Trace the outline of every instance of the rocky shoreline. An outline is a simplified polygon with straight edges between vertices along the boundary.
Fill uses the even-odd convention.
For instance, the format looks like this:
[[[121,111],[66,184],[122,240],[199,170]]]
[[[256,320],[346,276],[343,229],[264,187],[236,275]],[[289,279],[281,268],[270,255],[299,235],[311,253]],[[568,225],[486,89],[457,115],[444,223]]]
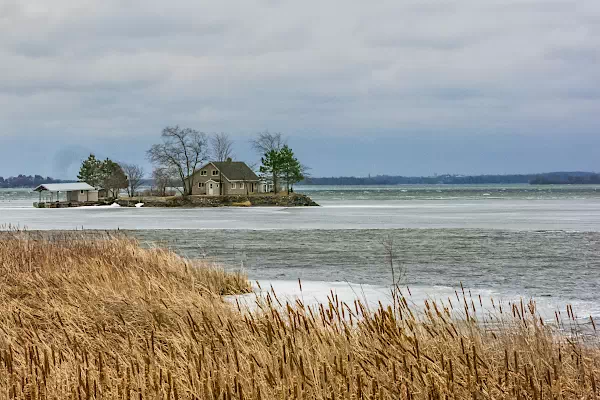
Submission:
[[[235,206],[240,207],[263,207],[267,206],[284,207],[301,207],[320,206],[306,195],[293,193],[288,195],[274,194],[242,195],[208,196],[183,196],[161,197],[147,197],[127,199],[119,199],[114,202],[123,207],[134,207],[139,203],[143,203],[143,207],[160,207],[167,208],[171,207],[188,208],[215,207]]]

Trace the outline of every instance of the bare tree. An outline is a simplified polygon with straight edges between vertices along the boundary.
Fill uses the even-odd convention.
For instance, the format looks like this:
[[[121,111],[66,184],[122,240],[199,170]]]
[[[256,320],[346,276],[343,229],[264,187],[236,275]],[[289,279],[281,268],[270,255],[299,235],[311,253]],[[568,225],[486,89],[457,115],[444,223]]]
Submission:
[[[128,184],[127,191],[129,197],[134,197],[136,192],[142,184],[142,180],[144,176],[144,171],[142,167],[136,164],[132,164],[120,163],[121,166],[128,180]]]
[[[303,164],[300,165],[300,170],[303,176],[304,176],[304,180],[306,180],[310,178],[311,176],[310,170],[313,169],[307,165]]]
[[[153,170],[152,174],[152,178],[158,192],[160,196],[166,196],[166,191],[167,187],[173,186],[174,178],[175,174],[167,168],[162,167],[158,167]]]
[[[251,140],[252,147],[258,154],[261,157],[273,150],[278,151],[288,142],[281,133],[273,133],[266,131],[257,134],[255,139]]]
[[[223,162],[230,158],[233,158],[233,141],[227,133],[218,133],[213,135],[210,139],[212,150],[212,156],[214,161],[218,161]]]
[[[178,177],[183,188],[183,195],[191,195],[194,184],[194,175],[198,167],[208,160],[208,140],[206,134],[189,128],[176,127],[166,127],[161,134],[162,143],[153,145],[147,153],[148,159],[155,165],[176,171]]]
[[[230,160],[233,156],[232,153],[233,143],[228,134],[224,133],[213,134],[210,139],[212,149],[212,156],[215,162],[216,161],[222,162]],[[222,178],[222,174],[219,174],[219,194],[223,196],[224,192]]]

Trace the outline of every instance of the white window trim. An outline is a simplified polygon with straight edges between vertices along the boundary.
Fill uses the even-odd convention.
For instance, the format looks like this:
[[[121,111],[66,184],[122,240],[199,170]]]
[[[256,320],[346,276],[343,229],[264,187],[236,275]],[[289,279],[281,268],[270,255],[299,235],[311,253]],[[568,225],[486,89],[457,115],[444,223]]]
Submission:
[[[231,184],[231,189],[236,189],[236,183],[234,182],[232,183]]]
[[[207,175],[207,171],[205,170],[201,170],[201,176],[206,176]]]
[[[217,170],[212,170],[212,176],[217,176],[219,175],[219,171]]]
[[[244,182],[240,182],[239,185],[239,189],[244,189]]]

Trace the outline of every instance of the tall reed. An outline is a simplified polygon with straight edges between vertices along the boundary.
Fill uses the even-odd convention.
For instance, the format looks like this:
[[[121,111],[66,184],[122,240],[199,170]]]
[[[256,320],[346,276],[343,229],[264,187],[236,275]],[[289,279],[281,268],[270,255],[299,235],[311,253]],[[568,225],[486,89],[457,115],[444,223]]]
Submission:
[[[287,305],[272,292],[259,302],[254,312],[222,301],[221,295],[247,292],[251,289],[245,277],[209,265],[195,263],[162,249],[141,249],[135,241],[108,234],[98,239],[70,234],[56,235],[9,232],[0,235],[0,397],[23,399],[101,398],[138,399],[250,399],[291,398],[322,399],[468,399],[568,399],[597,398],[600,373],[600,349],[590,326],[591,336],[579,336],[551,327],[539,318],[534,304],[518,304],[498,312],[491,323],[476,320],[481,303],[464,292],[445,302],[427,302],[421,311],[410,306],[406,296],[399,292],[394,305],[369,310],[358,300],[348,305],[331,293],[328,304],[310,308],[300,301]],[[568,318],[574,317],[569,307]]]

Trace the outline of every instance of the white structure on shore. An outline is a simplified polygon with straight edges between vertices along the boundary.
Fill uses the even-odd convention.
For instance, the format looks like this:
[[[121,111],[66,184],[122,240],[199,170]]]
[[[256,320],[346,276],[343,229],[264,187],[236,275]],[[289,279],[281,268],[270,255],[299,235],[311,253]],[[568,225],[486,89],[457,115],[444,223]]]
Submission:
[[[52,184],[42,184],[35,188],[34,191],[39,192],[39,202],[42,203],[42,193],[46,193],[46,197],[44,200],[48,201],[47,195],[49,191],[50,196],[49,201],[52,202],[59,202],[60,193],[65,193],[66,197],[66,202],[80,202],[78,203],[94,202],[99,201],[98,190],[92,186],[84,182],[78,182],[76,183]],[[56,198],[54,198],[54,193],[56,193]]]

